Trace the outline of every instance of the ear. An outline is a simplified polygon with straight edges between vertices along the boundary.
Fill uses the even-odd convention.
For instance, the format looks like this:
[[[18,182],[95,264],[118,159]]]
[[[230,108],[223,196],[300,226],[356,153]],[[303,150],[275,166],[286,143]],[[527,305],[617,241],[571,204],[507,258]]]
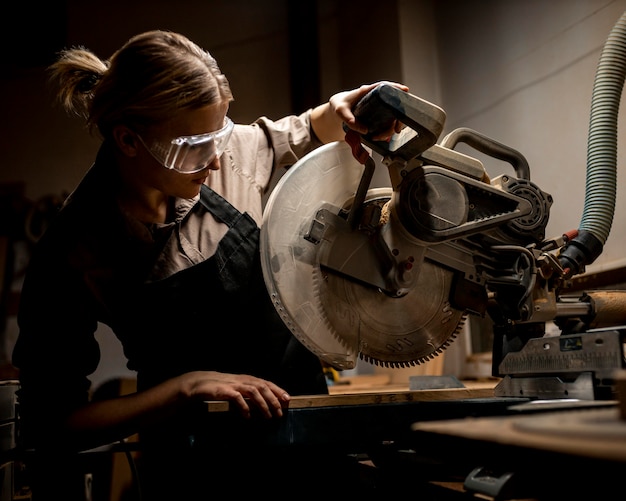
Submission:
[[[116,145],[122,153],[129,157],[135,157],[138,153],[138,148],[140,148],[139,140],[136,133],[126,126],[124,125],[116,125],[113,129],[112,134]]]

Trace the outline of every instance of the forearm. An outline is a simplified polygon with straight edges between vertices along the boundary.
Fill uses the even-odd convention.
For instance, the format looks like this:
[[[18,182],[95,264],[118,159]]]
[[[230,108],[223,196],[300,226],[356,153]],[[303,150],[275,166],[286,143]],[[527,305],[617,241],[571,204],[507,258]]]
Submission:
[[[174,379],[148,390],[131,394],[99,401],[93,401],[72,412],[64,421],[63,425],[64,433],[60,434],[70,448],[77,450],[83,450],[119,441],[134,434],[146,427],[171,417],[184,405],[185,401],[181,394],[178,382]]]
[[[179,412],[184,407],[203,400],[219,400],[230,401],[247,418],[251,418],[251,407],[256,408],[265,418],[282,417],[282,407],[286,405],[290,398],[284,389],[269,381],[245,374],[231,374],[212,371],[196,371],[183,374],[144,391],[107,400],[91,402],[72,412],[64,421],[60,438],[69,447],[80,450],[110,443],[123,439],[153,424],[157,424]]]
[[[311,113],[311,126],[316,136],[321,142],[326,144],[331,142],[344,140],[345,136],[345,132],[342,126],[343,123],[340,117],[334,112],[329,103],[325,103],[314,108]]]

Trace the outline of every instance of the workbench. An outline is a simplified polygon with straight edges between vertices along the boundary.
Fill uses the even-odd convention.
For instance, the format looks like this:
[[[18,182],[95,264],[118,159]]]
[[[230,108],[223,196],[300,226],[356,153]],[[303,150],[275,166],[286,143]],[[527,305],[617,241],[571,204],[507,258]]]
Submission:
[[[493,397],[493,381],[472,387],[430,390],[407,391],[390,386],[376,388],[355,386],[331,389],[331,395],[293,397],[282,420],[245,420],[236,418],[226,402],[207,402],[207,417],[219,432],[215,445],[233,444],[250,447],[308,447],[339,451],[360,455],[386,476],[395,493],[406,489],[424,500],[489,499],[523,499],[555,500],[580,499],[579,494],[584,491],[589,499],[609,499],[626,473],[626,422],[619,419],[616,401],[571,401],[533,402],[525,398]]]
[[[255,419],[249,420],[240,418],[236,410],[232,410],[229,401],[207,401],[207,429],[219,430],[215,437],[210,437],[211,445],[228,444],[244,444],[248,446],[287,446],[320,447],[344,450],[353,453],[364,453],[383,444],[403,444],[410,437],[412,423],[475,416],[505,415],[509,406],[528,400],[513,398],[494,398],[492,383],[482,387],[441,389],[412,391],[387,388],[376,391],[361,389],[352,393],[347,388],[326,395],[294,396],[291,400],[282,419],[272,420]]]
[[[507,416],[453,419],[434,422],[417,422],[412,425],[414,446],[418,445],[423,454],[453,470],[465,472],[462,484],[447,488],[470,492],[482,497],[489,496],[502,500],[514,499],[571,500],[581,499],[624,500],[624,476],[626,472],[626,420],[621,419],[616,401],[571,403],[542,409],[523,406],[516,415],[514,406]]]
[[[425,501],[484,499],[490,496],[471,490],[491,484],[501,500],[525,498],[547,500],[580,499],[579,493],[585,492],[587,499],[612,499],[611,493],[620,486],[626,467],[626,407],[623,420],[618,419],[615,401],[581,402],[556,401],[540,403],[524,398],[493,397],[496,380],[463,381],[463,388],[409,390],[406,384],[394,384],[377,376],[352,378],[341,384],[330,386],[328,395],[294,396],[281,419],[244,419],[227,401],[205,401],[207,433],[201,440],[211,451],[236,450],[242,454],[284,448],[301,448],[319,455],[320,451],[337,452],[357,456],[372,474],[386,495],[409,494]],[[130,442],[98,450],[106,453],[135,451],[139,444]],[[577,417],[592,420],[591,427],[576,421]]]

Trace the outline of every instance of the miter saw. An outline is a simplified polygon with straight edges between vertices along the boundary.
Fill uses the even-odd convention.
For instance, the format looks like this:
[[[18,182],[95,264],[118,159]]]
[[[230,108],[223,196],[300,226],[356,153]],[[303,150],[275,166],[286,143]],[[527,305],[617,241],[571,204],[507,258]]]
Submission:
[[[581,228],[547,239],[545,233],[553,198],[531,181],[529,164],[521,153],[467,127],[454,130],[437,143],[444,128],[445,112],[439,107],[390,84],[380,84],[357,104],[354,113],[371,131],[363,137],[347,129],[346,141],[325,145],[297,162],[281,179],[267,202],[261,234],[261,256],[266,285],[277,311],[298,339],[330,366],[339,370],[354,368],[358,359],[388,367],[408,367],[427,361],[441,353],[455,339],[468,315],[489,316],[494,326],[493,375],[502,378],[495,395],[552,398],[612,398],[612,373],[624,366],[623,344],[626,321],[626,291],[595,291],[566,296],[571,280],[600,255],[612,221],[615,192],[616,112],[624,80],[624,61],[620,61],[621,76],[612,97],[599,97],[594,102],[600,116],[608,108],[596,125],[592,109],[586,205]],[[512,166],[509,173],[490,179],[481,161],[457,150],[460,144]],[[378,152],[389,173],[388,186],[371,187],[376,165],[371,155]],[[387,130],[396,119],[406,126],[388,142],[374,140],[378,131]],[[553,322],[561,329],[558,336],[546,334],[546,322]],[[600,63],[596,85],[606,88]],[[606,62],[615,74],[615,60]]]

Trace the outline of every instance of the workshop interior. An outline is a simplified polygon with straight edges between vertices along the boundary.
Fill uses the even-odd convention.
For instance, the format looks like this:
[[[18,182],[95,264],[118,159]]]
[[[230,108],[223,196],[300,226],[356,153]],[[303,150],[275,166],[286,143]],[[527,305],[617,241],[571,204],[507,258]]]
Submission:
[[[198,25],[189,24],[189,35],[215,54],[235,91],[232,118],[246,122],[266,113],[280,115],[322,100],[327,89],[383,79],[406,82],[409,92],[382,83],[359,102],[353,112],[371,131],[363,136],[346,129],[346,141],[319,147],[278,177],[267,200],[261,232],[261,261],[268,294],[285,324],[327,367],[330,395],[295,399],[280,427],[240,429],[222,402],[207,402],[208,423],[220,428],[220,439],[241,446],[324,446],[349,450],[386,478],[395,488],[425,499],[565,499],[583,494],[590,499],[623,499],[622,475],[626,470],[626,258],[623,253],[625,197],[620,111],[626,68],[626,1],[498,2],[494,0],[390,2],[303,1],[298,10],[288,2],[270,2],[275,25],[251,39],[281,46],[285,67],[259,85],[273,87],[252,106],[259,89],[246,88],[246,64],[237,62],[243,42],[226,33],[194,35]],[[98,144],[71,154],[74,138],[88,135],[57,116],[67,135],[66,144],[51,148],[52,165],[70,163],[65,180],[50,170],[39,180],[33,165],[1,171],[0,183],[2,283],[2,362],[6,362],[15,334],[14,315],[27,253],[88,163]],[[8,364],[2,367],[2,455],[0,500],[29,499],[28,486],[21,483],[15,405],[16,375]],[[91,492],[93,499],[121,500],[132,481],[132,456],[137,452],[133,441],[90,452],[111,479],[106,497]],[[133,378],[107,332],[102,331],[103,357],[111,363],[94,375],[94,391],[132,391]],[[78,22],[79,2],[68,1],[49,18],[66,26],[47,47],[79,38],[89,30]],[[38,74],[47,57],[43,52],[30,67],[13,61],[13,75],[3,74],[5,92],[18,84],[33,93],[43,83]],[[254,1],[219,7],[251,24]],[[372,140],[395,119],[405,127],[387,142]],[[359,42],[340,28],[351,15],[358,23]],[[273,93],[291,95],[291,101],[263,110]],[[303,68],[297,49],[319,61],[316,68]],[[147,27],[125,20],[121,31],[137,32]],[[17,166],[25,163],[5,144],[2,148]],[[46,148],[45,127],[38,132]],[[171,29],[185,30],[171,20]],[[17,115],[17,103],[7,108]]]

